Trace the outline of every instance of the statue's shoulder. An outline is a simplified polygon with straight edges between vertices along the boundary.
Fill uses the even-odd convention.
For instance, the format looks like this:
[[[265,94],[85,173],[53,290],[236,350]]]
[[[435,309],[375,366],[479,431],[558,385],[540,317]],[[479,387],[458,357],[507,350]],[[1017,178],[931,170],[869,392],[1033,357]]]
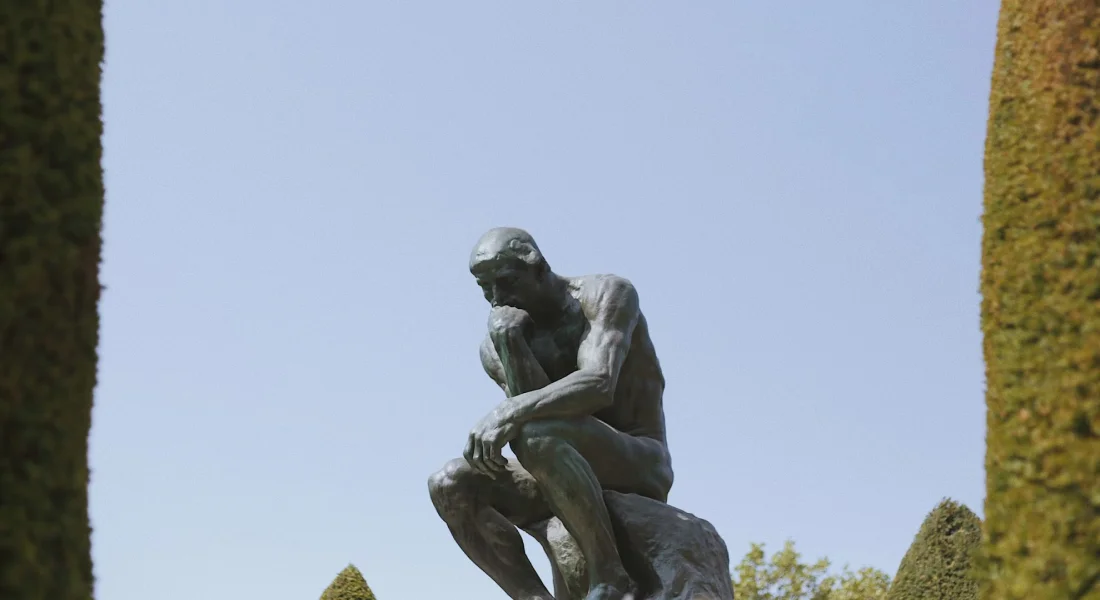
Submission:
[[[628,279],[618,275],[606,273],[569,277],[569,285],[576,295],[590,296],[611,293],[635,292],[633,283]]]
[[[592,315],[603,313],[607,310],[625,306],[637,306],[638,300],[637,290],[629,279],[615,274],[595,274],[570,278],[570,287],[586,313]]]

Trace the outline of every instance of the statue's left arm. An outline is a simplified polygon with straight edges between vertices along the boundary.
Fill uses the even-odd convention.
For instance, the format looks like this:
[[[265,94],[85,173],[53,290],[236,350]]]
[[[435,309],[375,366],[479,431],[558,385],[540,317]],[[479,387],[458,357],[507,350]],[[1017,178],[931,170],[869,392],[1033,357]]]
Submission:
[[[544,387],[513,396],[502,403],[500,408],[509,421],[517,425],[532,421],[550,418],[570,418],[589,415],[611,405],[622,366],[629,350],[633,333],[639,317],[639,303],[637,291],[628,280],[613,275],[588,283],[596,288],[584,291],[591,296],[582,299],[582,306],[589,320],[589,331],[579,345],[576,371],[565,377]]]

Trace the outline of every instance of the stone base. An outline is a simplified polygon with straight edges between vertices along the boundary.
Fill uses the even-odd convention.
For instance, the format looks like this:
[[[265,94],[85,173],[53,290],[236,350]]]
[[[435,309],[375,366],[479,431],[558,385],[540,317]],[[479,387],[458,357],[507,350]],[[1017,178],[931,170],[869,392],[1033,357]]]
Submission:
[[[627,571],[638,585],[638,595],[634,600],[733,600],[728,550],[724,542],[709,522],[664,503],[636,495],[606,491],[604,495],[616,536],[619,552]],[[573,539],[557,518],[551,518],[527,530],[543,547],[550,559],[554,575],[554,595],[556,600],[584,600],[588,589],[585,561]]]

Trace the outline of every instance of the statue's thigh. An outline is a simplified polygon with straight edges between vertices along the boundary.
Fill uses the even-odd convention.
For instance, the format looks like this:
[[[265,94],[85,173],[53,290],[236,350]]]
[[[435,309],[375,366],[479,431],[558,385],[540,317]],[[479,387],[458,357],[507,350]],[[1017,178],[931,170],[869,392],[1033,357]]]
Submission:
[[[528,430],[524,434],[557,438],[568,443],[586,460],[603,488],[624,493],[634,493],[664,501],[671,486],[671,472],[663,446],[655,440],[632,436],[619,431],[597,418],[589,416],[575,419],[538,421],[527,424],[524,429],[535,426],[533,430]]]
[[[495,480],[479,473],[474,476],[479,479],[488,503],[512,523],[520,527],[525,527],[551,517],[552,513],[535,480],[515,459],[509,459],[505,473],[498,475]]]

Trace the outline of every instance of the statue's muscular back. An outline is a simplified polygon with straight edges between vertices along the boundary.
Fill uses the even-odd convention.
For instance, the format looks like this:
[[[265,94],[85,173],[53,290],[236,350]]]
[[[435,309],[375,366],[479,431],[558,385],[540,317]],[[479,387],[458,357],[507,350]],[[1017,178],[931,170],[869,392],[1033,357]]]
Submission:
[[[629,435],[653,439],[666,445],[665,421],[663,407],[664,378],[644,315],[639,312],[631,337],[629,349],[618,376],[612,405],[598,412],[594,416],[620,431]],[[570,295],[574,301],[559,322],[550,324],[536,323],[535,329],[528,341],[531,350],[551,382],[559,380],[577,370],[577,351],[582,339],[588,334],[591,322],[607,302],[616,302],[614,291],[630,284],[625,279],[612,275],[591,275],[566,278]],[[490,369],[499,372],[499,363]],[[492,351],[492,358],[498,361],[496,353]]]

